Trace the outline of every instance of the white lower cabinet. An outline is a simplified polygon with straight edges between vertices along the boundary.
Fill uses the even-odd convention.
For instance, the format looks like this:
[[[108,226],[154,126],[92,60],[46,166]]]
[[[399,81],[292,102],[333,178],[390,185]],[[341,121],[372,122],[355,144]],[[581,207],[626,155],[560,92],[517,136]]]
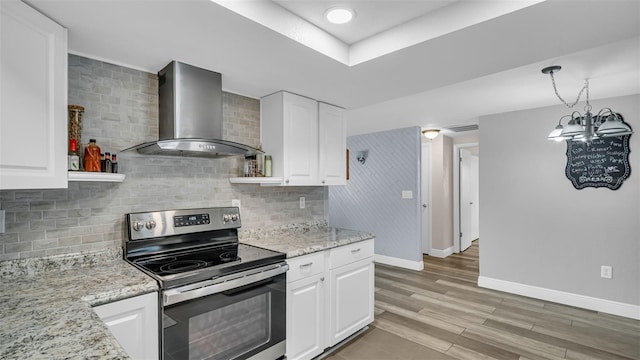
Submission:
[[[287,276],[287,359],[292,360],[311,359],[322,353],[327,348],[337,344],[373,321],[374,294],[373,273],[373,239],[286,260],[290,267]]]
[[[324,274],[318,274],[287,284],[287,359],[291,360],[304,359],[310,359],[320,354],[324,351],[324,334],[322,330],[324,327],[324,293],[323,288],[324,278]]]
[[[93,309],[108,327],[119,343],[132,359],[159,359],[159,351],[158,302],[158,294],[154,292],[94,307]]]
[[[329,270],[330,276],[330,321],[328,346],[333,346],[373,321],[374,299],[374,266],[370,258]]]

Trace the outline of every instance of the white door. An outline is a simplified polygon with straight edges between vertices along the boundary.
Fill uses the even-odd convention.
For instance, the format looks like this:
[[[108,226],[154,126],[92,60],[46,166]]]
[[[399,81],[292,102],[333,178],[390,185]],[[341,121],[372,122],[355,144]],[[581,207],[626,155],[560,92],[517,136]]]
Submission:
[[[318,107],[317,102],[311,99],[284,92],[284,149],[286,158],[285,163],[285,184],[290,185],[318,185]]]
[[[421,226],[422,248],[422,254],[429,254],[431,250],[431,207],[430,203],[431,195],[431,180],[430,176],[431,170],[431,143],[422,143],[421,166]]]
[[[471,164],[472,179],[470,187],[471,193],[471,227],[470,232],[472,241],[479,239],[479,158],[477,154],[473,153],[471,157],[470,156]]]
[[[465,250],[470,246],[473,239],[472,234],[472,209],[474,201],[473,192],[473,185],[474,181],[472,161],[472,156],[471,151],[465,148],[461,148],[459,153],[460,159],[459,165],[460,187],[460,202],[459,206],[460,216],[460,250],[461,252]]]
[[[320,183],[323,185],[346,185],[346,131],[345,110],[338,107],[323,103],[319,103],[319,143]]]
[[[21,1],[0,1],[0,8],[0,97],[0,190],[15,189],[67,188],[67,45],[67,30]]]
[[[324,272],[287,284],[287,359],[296,360],[311,359],[324,351],[324,320],[326,317],[324,313],[323,294],[323,290]]]
[[[373,321],[374,315],[374,268],[373,261],[369,258],[330,270],[330,299],[331,303],[330,314],[330,325],[329,346],[333,346]]]

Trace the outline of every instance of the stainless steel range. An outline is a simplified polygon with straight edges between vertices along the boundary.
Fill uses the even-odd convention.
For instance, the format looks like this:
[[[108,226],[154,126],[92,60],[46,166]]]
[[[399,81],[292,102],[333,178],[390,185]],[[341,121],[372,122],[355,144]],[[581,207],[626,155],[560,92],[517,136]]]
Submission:
[[[283,357],[285,352],[286,316],[286,287],[285,274],[288,269],[285,259],[285,254],[242,244],[238,240],[238,228],[242,227],[238,208],[226,207],[132,213],[126,215],[128,238],[125,243],[125,259],[156,279],[161,287],[160,300],[162,311],[161,341],[163,358],[167,360],[200,359],[277,359]]]

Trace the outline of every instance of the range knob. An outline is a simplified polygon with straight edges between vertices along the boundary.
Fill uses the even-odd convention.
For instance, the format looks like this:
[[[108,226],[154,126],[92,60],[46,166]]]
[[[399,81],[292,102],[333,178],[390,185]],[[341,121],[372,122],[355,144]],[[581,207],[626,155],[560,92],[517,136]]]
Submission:
[[[238,220],[239,218],[238,214],[232,214],[231,219],[234,222]]]
[[[229,222],[231,217],[229,216],[231,215],[225,214],[223,216],[223,222],[225,223]]]
[[[146,228],[150,230],[156,227],[156,222],[154,220],[150,220],[145,224]]]
[[[138,231],[142,230],[145,225],[143,221],[142,220],[138,220],[134,222],[132,226],[133,230]]]

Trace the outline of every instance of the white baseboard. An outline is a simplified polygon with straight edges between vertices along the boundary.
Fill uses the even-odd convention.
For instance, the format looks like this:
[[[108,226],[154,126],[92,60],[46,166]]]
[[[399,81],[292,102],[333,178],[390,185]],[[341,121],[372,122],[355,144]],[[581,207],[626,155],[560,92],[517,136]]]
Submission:
[[[395,266],[407,269],[412,270],[420,271],[424,269],[424,265],[423,261],[414,261],[398,258],[392,257],[376,254],[374,254],[374,262],[388,265]]]
[[[453,247],[450,247],[443,250],[437,249],[431,249],[431,250],[428,255],[431,256],[441,258],[445,258],[453,254]]]
[[[478,286],[491,289],[558,303],[625,317],[640,320],[640,306],[576,294],[545,288],[480,276],[478,278]]]

